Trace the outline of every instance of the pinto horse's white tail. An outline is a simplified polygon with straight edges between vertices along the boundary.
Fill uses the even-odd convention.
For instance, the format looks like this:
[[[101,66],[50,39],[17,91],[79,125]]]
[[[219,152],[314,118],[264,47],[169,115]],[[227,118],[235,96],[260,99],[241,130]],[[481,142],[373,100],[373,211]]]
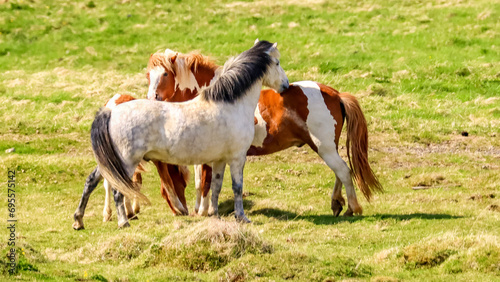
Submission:
[[[91,142],[95,157],[98,164],[99,170],[103,177],[108,180],[112,187],[130,199],[137,198],[138,200],[149,204],[150,202],[148,198],[139,191],[140,187],[132,181],[121,159],[113,145],[109,132],[109,122],[111,115],[111,111],[109,108],[103,107],[98,112],[92,124],[91,131]]]
[[[339,95],[345,110],[346,118],[346,127],[347,133],[346,144],[347,154],[352,175],[356,182],[358,187],[369,202],[373,191],[382,192],[383,188],[370,166],[368,159],[368,133],[366,120],[356,97],[348,93],[340,93]]]

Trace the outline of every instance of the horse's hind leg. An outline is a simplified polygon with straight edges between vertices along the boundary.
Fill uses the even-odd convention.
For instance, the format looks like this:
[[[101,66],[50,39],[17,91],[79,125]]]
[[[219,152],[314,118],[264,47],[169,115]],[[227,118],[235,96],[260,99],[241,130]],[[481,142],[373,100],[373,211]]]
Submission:
[[[336,178],[334,188],[331,199],[331,208],[335,217],[339,216],[345,204],[345,200],[342,196],[342,183],[338,176],[336,174]]]
[[[79,205],[77,209],[74,214],[74,219],[73,228],[76,230],[84,229],[83,218],[86,206],[90,195],[98,184],[102,178],[102,177],[97,166],[91,174],[87,177],[85,185]]]
[[[351,216],[354,214],[362,214],[362,208],[358,203],[350,173],[350,169],[344,161],[338,154],[336,150],[322,150],[330,153],[320,153],[320,155],[325,162],[335,173],[336,177],[340,180],[340,184],[337,180],[334,188],[338,188],[340,185],[340,189],[334,189],[334,191],[341,191],[341,186],[343,182],[346,188],[346,192],[348,200],[348,208],[344,215],[345,216]],[[332,198],[333,202],[333,197],[337,194],[333,193]],[[339,200],[339,197],[334,199]],[[341,200],[341,194],[340,197]]]
[[[128,217],[127,219],[124,203],[124,196],[119,191],[115,190],[113,190],[115,203],[116,205],[117,212],[118,218],[118,224],[119,228],[126,227],[130,227],[130,225],[128,222]]]
[[[111,220],[112,212],[110,205],[110,204],[112,197],[112,190],[111,186],[107,180],[105,178],[104,181],[104,186],[106,194],[105,195],[105,202],[103,210],[103,222],[106,222]]]

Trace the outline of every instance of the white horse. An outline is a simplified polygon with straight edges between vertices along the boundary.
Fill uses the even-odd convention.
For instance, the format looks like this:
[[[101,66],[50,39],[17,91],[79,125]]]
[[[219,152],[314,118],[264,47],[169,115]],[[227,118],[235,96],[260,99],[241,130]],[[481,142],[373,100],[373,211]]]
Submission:
[[[123,195],[143,201],[149,202],[146,196],[136,189],[131,179],[132,175],[141,160],[156,160],[168,163],[184,165],[206,163],[213,163],[213,180],[211,184],[213,213],[218,217],[218,200],[226,163],[230,168],[235,206],[235,216],[238,221],[249,222],[244,213],[242,200],[243,172],[247,151],[254,137],[254,114],[263,84],[280,92],[286,90],[289,84],[287,76],[279,63],[279,52],[276,45],[265,41],[257,41],[253,47],[226,63],[216,81],[210,86],[202,90],[199,96],[192,100],[181,103],[170,103],[147,100],[137,100],[121,104],[113,109],[103,108],[98,112],[92,125],[91,134],[92,146],[99,167],[88,178],[87,183],[94,183],[96,178],[104,177],[116,191],[114,196],[117,207],[118,223],[119,227],[130,226],[123,207]]]

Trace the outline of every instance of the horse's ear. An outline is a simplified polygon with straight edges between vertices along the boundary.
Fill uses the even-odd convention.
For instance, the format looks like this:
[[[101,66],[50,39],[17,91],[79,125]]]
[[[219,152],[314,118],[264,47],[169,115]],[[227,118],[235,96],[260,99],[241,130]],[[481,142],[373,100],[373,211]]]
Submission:
[[[171,65],[172,64],[174,64],[176,59],[178,55],[178,53],[175,53],[175,55],[172,55],[170,58]]]
[[[277,49],[277,42],[275,42],[272,46],[272,48]]]
[[[259,41],[259,39],[257,38],[254,43],[255,46]]]

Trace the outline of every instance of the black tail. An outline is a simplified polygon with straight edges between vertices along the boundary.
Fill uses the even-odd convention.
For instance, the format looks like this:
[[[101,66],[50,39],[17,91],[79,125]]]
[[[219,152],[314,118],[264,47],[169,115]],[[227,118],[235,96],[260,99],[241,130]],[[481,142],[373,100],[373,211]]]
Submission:
[[[148,198],[143,194],[139,192],[139,189],[129,176],[119,155],[113,145],[109,132],[109,121],[111,117],[111,111],[109,108],[103,107],[97,113],[91,128],[91,140],[92,146],[96,160],[99,166],[99,170],[103,176],[105,178],[109,181],[112,187],[120,192],[125,196],[131,199],[135,197],[141,201],[148,203],[150,203]]]

